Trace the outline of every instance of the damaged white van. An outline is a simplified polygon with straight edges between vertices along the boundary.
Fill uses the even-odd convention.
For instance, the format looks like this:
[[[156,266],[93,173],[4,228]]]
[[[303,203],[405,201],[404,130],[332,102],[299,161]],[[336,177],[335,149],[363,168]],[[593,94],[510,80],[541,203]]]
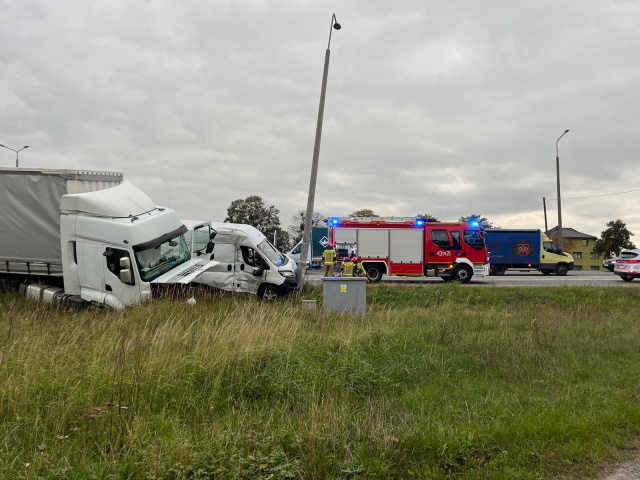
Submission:
[[[252,293],[263,299],[274,299],[288,294],[298,288],[295,275],[296,264],[275,248],[260,231],[249,225],[216,222],[183,220],[184,225],[188,228],[185,238],[191,250],[192,258],[200,258],[205,255],[219,263],[196,277],[192,282],[228,291]]]

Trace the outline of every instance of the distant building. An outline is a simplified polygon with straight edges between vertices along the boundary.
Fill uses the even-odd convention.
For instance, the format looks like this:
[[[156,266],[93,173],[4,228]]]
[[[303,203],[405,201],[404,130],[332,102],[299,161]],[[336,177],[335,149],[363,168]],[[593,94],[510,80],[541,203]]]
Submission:
[[[568,253],[572,254],[576,270],[604,270],[602,263],[603,259],[598,253],[594,251],[595,244],[597,237],[588,234],[582,233],[572,228],[562,228],[563,241],[563,250]],[[558,245],[558,229],[557,226],[545,233]]]

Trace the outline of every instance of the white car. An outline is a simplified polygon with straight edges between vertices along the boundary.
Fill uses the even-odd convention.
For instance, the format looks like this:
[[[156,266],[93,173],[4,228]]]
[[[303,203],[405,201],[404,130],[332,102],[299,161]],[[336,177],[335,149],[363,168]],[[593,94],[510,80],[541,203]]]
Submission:
[[[635,278],[640,277],[640,249],[635,249],[633,250],[626,250],[621,252],[620,256],[616,258],[615,264],[614,273],[619,276],[625,281],[630,282]]]

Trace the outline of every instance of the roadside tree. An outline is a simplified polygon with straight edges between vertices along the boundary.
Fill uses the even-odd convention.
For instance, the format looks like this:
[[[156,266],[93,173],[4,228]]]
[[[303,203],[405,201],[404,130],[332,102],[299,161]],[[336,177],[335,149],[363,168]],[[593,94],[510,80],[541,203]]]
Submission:
[[[292,240],[301,239],[304,232],[304,225],[306,212],[300,209],[297,213],[292,216],[292,223],[289,225],[288,230],[290,232]],[[326,227],[327,225],[325,221],[326,217],[319,212],[314,212],[311,224],[312,228],[322,227]]]
[[[349,215],[350,218],[361,217],[375,217],[379,216],[370,209],[361,209],[353,212]]]
[[[437,221],[441,221],[435,216],[427,213],[421,214],[420,213],[416,215],[416,217],[423,218],[428,220]]]
[[[481,214],[470,214],[472,215],[464,216],[460,217],[458,221],[463,222],[467,222],[476,221],[480,222],[480,226],[484,229],[497,229],[502,228],[498,226],[494,226],[492,222],[491,222],[485,217],[481,216]]]
[[[622,250],[636,248],[632,241],[630,239],[634,234],[627,229],[626,224],[621,219],[617,219],[606,224],[608,228],[601,232],[601,236],[596,242],[594,250],[609,259],[612,253],[617,257]]]
[[[279,236],[286,232],[281,229],[279,217],[278,218],[279,210],[273,205],[267,206],[265,202],[260,196],[254,195],[232,201],[230,205],[227,209],[227,216],[224,221],[230,223],[238,223],[251,225],[260,231],[272,242],[274,234],[277,230]]]

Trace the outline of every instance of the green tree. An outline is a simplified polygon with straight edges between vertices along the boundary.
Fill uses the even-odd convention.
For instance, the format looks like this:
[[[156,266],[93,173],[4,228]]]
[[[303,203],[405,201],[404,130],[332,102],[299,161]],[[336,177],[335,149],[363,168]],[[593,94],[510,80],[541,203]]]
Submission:
[[[374,210],[368,209],[361,209],[353,212],[349,215],[350,218],[361,217],[376,217],[379,216],[372,211]]]
[[[278,230],[279,234],[284,231],[280,228],[279,211],[274,205],[267,206],[265,202],[260,196],[253,195],[245,198],[232,201],[230,205],[227,209],[227,216],[223,222],[246,224],[253,226],[265,235],[272,242],[274,233]]]
[[[485,217],[484,217],[479,214],[470,214],[472,215],[464,216],[460,217],[458,221],[463,222],[478,221],[483,229],[498,229],[501,227],[495,226]]]
[[[290,232],[292,239],[301,239],[303,235],[306,212],[300,209],[297,213],[292,216],[292,222],[289,226],[288,231]],[[312,228],[321,227],[326,227],[326,217],[319,212],[314,212],[312,218]]]
[[[607,229],[601,232],[601,236],[596,242],[594,250],[609,259],[611,253],[615,254],[616,258],[623,249],[634,249],[635,245],[631,242],[630,237],[635,235],[627,229],[626,224],[620,219],[619,219],[606,223]]]
[[[293,247],[292,243],[291,236],[289,232],[279,227],[276,232],[277,232],[276,237],[276,246],[282,249],[282,251],[287,252]],[[268,239],[273,243],[273,238]]]
[[[417,214],[416,217],[434,221],[439,221],[439,220],[436,216],[426,213],[424,214]]]

